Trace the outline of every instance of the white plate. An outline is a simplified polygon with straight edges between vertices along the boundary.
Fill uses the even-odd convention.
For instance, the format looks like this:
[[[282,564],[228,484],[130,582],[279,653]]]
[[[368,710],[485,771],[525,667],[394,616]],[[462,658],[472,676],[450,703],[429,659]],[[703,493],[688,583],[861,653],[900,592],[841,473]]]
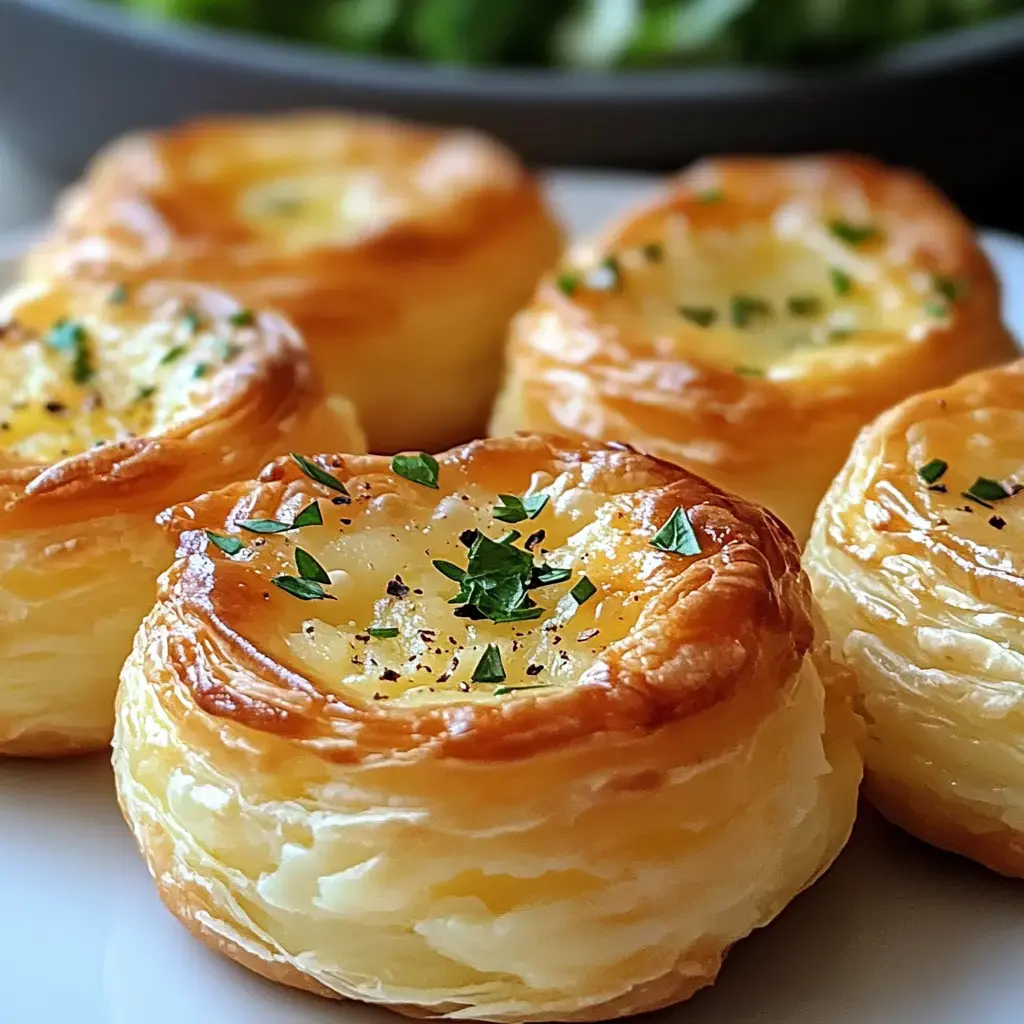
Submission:
[[[0,763],[0,1024],[315,1024],[343,1020],[358,1024],[386,1024],[396,1019],[382,1011],[307,997],[269,984],[203,949],[163,910],[120,818],[105,757],[60,763]],[[1024,1014],[1024,887],[998,878],[962,860],[930,850],[887,826],[865,807],[852,842],[831,872],[769,927],[737,946],[715,987],[658,1019],[686,1024],[1022,1024]],[[637,198],[649,184],[642,179],[602,175],[555,174],[550,185],[557,204],[574,231],[591,228]],[[985,240],[1006,285],[1009,318],[1019,338],[1024,336],[1024,242],[988,233]],[[10,273],[13,249],[0,238],[0,286]]]

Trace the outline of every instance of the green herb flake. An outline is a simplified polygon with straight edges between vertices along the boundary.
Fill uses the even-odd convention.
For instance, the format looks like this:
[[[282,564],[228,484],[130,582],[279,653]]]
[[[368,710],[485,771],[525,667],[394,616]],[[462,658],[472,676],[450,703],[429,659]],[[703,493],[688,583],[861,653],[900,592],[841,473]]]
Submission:
[[[730,303],[730,314],[733,325],[741,329],[751,326],[754,320],[766,318],[771,315],[771,306],[764,300],[744,295],[738,295],[731,298]]]
[[[325,592],[319,582],[287,575],[281,575],[271,579],[271,583],[291,595],[301,600],[337,600],[332,596]]]
[[[578,290],[580,283],[580,276],[576,273],[567,271],[559,274],[556,279],[556,285],[561,292],[567,296],[571,296]]]
[[[876,227],[866,224],[855,224],[840,218],[830,221],[829,230],[835,237],[852,246],[859,246],[881,239],[881,233]]]
[[[985,477],[979,476],[971,486],[963,492],[963,496],[981,503],[999,501],[1010,497],[1011,492],[1007,490],[1001,482]]]
[[[666,552],[689,556],[694,556],[700,554],[701,550],[700,544],[692,527],[683,509],[677,506],[668,519],[657,532],[650,542],[652,546]]]
[[[577,605],[582,605],[593,596],[597,593],[597,588],[585,574],[577,582],[569,592],[570,597],[575,601]]]
[[[664,255],[664,247],[659,243],[648,243],[641,247],[642,255],[650,262],[662,262]]]
[[[391,639],[396,638],[399,634],[398,628],[394,627],[370,627],[365,631],[372,637],[378,639]]]
[[[505,682],[506,674],[501,658],[500,651],[496,644],[490,643],[486,648],[471,677],[472,682],[488,684]]]
[[[201,318],[196,310],[190,308],[183,311],[181,316],[182,322],[187,332],[191,335],[197,334],[201,326]]]
[[[506,695],[522,691],[539,689],[540,688],[548,688],[551,684],[545,683],[540,684],[533,684],[521,686],[501,686],[495,689],[492,693],[496,696]]]
[[[749,377],[762,378],[766,375],[761,368],[745,365],[738,365],[734,368],[734,372],[741,376]]]
[[[120,306],[125,304],[128,298],[129,294],[127,286],[123,283],[118,283],[113,288],[109,294],[107,300],[108,304],[116,306]]]
[[[198,379],[203,378],[208,374],[210,367],[208,363],[202,362],[197,362],[193,368],[192,377]]]
[[[48,336],[47,342],[51,347],[60,351],[68,351],[72,353],[71,376],[75,383],[84,384],[95,375],[95,369],[91,361],[88,343],[88,335],[84,325],[75,321],[61,319],[55,323]]]
[[[147,385],[139,388],[134,400],[135,403],[139,403],[148,399],[154,395],[158,389],[155,385]]]
[[[453,563],[445,560],[433,560],[432,565],[445,576],[455,582],[461,583],[466,578],[466,571]]]
[[[166,365],[175,361],[187,352],[187,347],[183,345],[175,345],[163,354],[160,360],[160,365]]]
[[[245,327],[252,326],[255,322],[255,315],[251,309],[240,309],[229,315],[227,319],[232,326],[241,327]]]
[[[840,296],[848,295],[852,291],[853,285],[852,278],[844,271],[836,267],[831,267],[828,272],[831,285],[835,293]]]
[[[822,303],[817,297],[806,295],[794,295],[787,298],[787,309],[792,316],[799,317],[811,317],[819,315],[822,309]]]
[[[331,584],[331,578],[314,556],[299,546],[295,551],[295,560],[299,575],[303,579],[325,584]]]
[[[682,305],[677,308],[677,312],[681,317],[698,326],[706,328],[714,324],[718,318],[718,314],[716,310],[710,307],[698,307]]]
[[[515,523],[530,519],[535,519],[543,509],[549,500],[549,496],[545,494],[530,495],[522,499],[515,495],[499,494],[499,504],[492,509],[492,514],[495,519],[508,523]]]
[[[294,529],[294,525],[273,519],[252,519],[240,521],[236,525],[249,532],[260,534],[274,534],[286,532]]]
[[[438,489],[439,466],[436,459],[425,452],[415,454],[400,454],[393,457],[391,467],[396,474],[412,482],[429,488]]]
[[[302,528],[317,525],[323,525],[323,520],[321,511],[318,502],[315,500],[301,510],[295,518],[292,528]]]
[[[933,274],[931,278],[932,288],[952,304],[965,296],[966,292],[966,283],[959,279],[939,274]]]
[[[713,187],[704,190],[697,194],[697,199],[700,204],[707,205],[718,203],[723,201],[725,197],[724,192],[720,187]]]
[[[240,346],[224,339],[218,339],[215,344],[215,350],[225,363],[231,362],[239,355],[242,350]]]
[[[214,546],[227,555],[232,556],[240,552],[245,546],[242,542],[235,537],[220,534],[206,529],[205,534],[208,539]]]
[[[948,463],[944,460],[936,458],[931,460],[917,469],[918,476],[927,484],[931,485],[935,483],[945,474],[948,469]]]
[[[925,304],[924,309],[928,315],[937,319],[945,319],[949,317],[950,313],[949,307],[945,304],[941,302],[932,301]]]
[[[304,474],[312,480],[337,492],[345,497],[349,497],[349,493],[344,483],[309,459],[295,452],[290,452],[290,456]]]

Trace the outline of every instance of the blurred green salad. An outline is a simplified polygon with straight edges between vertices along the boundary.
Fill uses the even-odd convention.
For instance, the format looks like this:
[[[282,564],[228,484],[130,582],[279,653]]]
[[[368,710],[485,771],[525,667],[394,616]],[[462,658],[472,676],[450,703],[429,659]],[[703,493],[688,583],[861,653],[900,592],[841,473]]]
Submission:
[[[678,66],[723,63],[752,63],[801,66],[856,59],[921,37],[1024,10],[1024,0],[110,0],[137,11],[168,18],[206,23],[314,43],[347,51],[458,65],[542,65],[595,68]]]

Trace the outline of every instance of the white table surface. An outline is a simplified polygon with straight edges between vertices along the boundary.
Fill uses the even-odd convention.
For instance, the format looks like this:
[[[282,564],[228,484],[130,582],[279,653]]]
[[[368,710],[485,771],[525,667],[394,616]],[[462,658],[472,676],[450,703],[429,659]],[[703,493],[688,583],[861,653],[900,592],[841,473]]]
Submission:
[[[109,766],[104,757],[56,763],[0,762],[0,1024],[368,1024],[395,1024],[386,1012],[304,996],[260,980],[200,946],[163,910],[117,810]],[[1023,1024],[1024,1012],[1024,884],[1005,881],[965,861],[925,847],[885,824],[865,807],[850,844],[831,871],[769,927],[736,945],[716,986],[682,1006],[646,1019],[661,1024]],[[637,185],[603,176],[559,176],[552,183],[553,197],[569,223],[578,228],[600,221],[637,196]],[[1008,288],[1010,317],[1020,336],[1024,326],[1024,244],[994,237],[988,244]]]

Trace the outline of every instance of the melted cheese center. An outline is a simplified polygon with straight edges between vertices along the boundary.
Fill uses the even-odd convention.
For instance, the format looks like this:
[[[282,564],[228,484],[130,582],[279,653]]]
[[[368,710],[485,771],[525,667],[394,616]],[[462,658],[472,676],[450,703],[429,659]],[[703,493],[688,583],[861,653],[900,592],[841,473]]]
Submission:
[[[64,317],[54,317],[52,296],[40,295],[37,301],[22,296],[14,322],[0,314],[0,388],[0,448],[25,461],[49,463],[110,442],[170,432],[209,403],[212,382],[218,369],[237,355],[241,331],[226,322],[202,322],[177,299],[154,310],[113,302]]]
[[[507,698],[526,685],[535,688],[573,686],[608,646],[628,635],[645,605],[664,583],[663,556],[635,528],[636,494],[602,496],[544,474],[534,474],[534,491],[552,496],[537,518],[510,526],[492,518],[497,496],[474,485],[431,504],[425,501],[411,508],[406,495],[353,496],[352,506],[319,501],[326,525],[254,542],[258,561],[270,560],[275,572],[296,575],[295,549],[300,546],[314,555],[333,581],[323,588],[336,600],[300,601],[289,596],[286,611],[293,614],[275,655],[341,696],[352,689],[366,699],[384,699],[408,704]],[[452,600],[460,588],[431,564],[437,559],[467,566],[464,531],[475,530],[498,542],[514,529],[523,535],[513,543],[522,550],[529,539],[535,564],[571,569],[569,580],[528,591],[543,613],[535,620],[501,623],[458,616]],[[474,683],[473,675],[491,644],[499,651],[505,680]],[[570,593],[585,574],[597,590],[581,605]],[[371,635],[370,628],[396,630],[394,638]]]
[[[769,224],[750,223],[731,230],[708,228],[696,231],[682,215],[667,217],[652,257],[650,246],[625,249],[615,254],[621,269],[619,286],[609,288],[599,265],[582,278],[607,289],[608,301],[620,303],[615,318],[639,337],[652,337],[659,358],[699,358],[723,369],[780,378],[801,376],[819,370],[823,361],[835,366],[872,358],[880,348],[906,342],[943,323],[950,310],[928,275],[910,269],[904,255],[888,249],[884,238],[854,245],[837,237],[826,224],[795,207],[779,209]]]

